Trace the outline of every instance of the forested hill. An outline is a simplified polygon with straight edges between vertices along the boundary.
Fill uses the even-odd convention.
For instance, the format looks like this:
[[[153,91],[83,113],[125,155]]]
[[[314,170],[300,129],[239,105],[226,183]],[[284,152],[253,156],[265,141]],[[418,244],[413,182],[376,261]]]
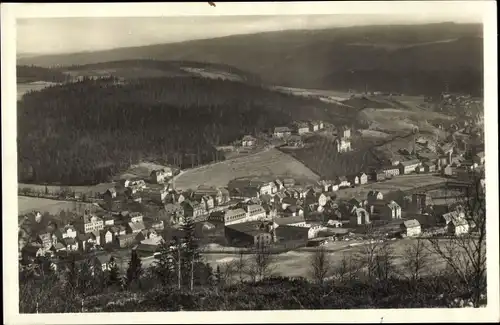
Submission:
[[[68,76],[62,72],[55,69],[52,69],[35,66],[18,65],[16,68],[17,83],[24,83],[40,81],[53,82],[64,82],[68,80]]]
[[[347,90],[352,88],[361,91],[367,86],[369,90],[432,95],[436,92],[440,93],[446,88],[453,92],[464,92],[482,96],[483,52],[482,24],[470,24],[441,23],[443,24],[409,25],[364,26],[318,30],[293,30],[233,36],[169,44],[123,48],[101,51],[19,58],[18,63],[45,66],[83,64],[111,61],[136,59],[183,60],[231,65],[259,76],[269,84],[302,88]]]
[[[355,111],[316,100],[296,97],[239,82],[186,76],[134,79],[122,84],[109,80],[89,80],[46,88],[41,91],[26,94],[18,104],[18,130],[19,180],[23,182],[42,182],[70,184],[87,184],[107,181],[111,176],[132,164],[145,159],[177,165],[184,168],[212,161],[215,157],[214,146],[231,142],[248,133],[252,134],[299,119],[318,119],[341,123],[351,118]]]

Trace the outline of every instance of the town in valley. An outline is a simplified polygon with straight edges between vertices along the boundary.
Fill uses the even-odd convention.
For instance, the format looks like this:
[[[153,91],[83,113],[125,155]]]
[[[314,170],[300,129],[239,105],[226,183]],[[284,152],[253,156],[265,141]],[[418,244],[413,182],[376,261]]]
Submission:
[[[163,53],[154,46],[79,53],[18,57],[18,128],[19,132],[18,247],[22,313],[154,310],[161,304],[163,310],[194,310],[340,308],[345,302],[323,302],[334,287],[359,288],[355,284],[388,294],[360,304],[379,307],[478,306],[485,304],[485,285],[478,277],[485,275],[485,161],[484,104],[474,59],[482,40],[476,25],[447,23],[394,28],[394,41],[390,30],[345,28],[331,38],[340,54],[332,59],[346,66],[320,78],[319,58],[299,60],[301,52],[284,40],[309,46],[312,54],[328,32],[272,32],[267,36],[249,34],[177,43]],[[435,48],[443,53],[464,51],[449,70],[456,71],[440,79],[424,68],[421,57]],[[298,67],[293,71],[263,49],[262,62],[272,62],[273,69],[252,62],[241,42],[232,40],[249,39],[255,53],[268,46]],[[426,277],[449,277],[470,285],[449,293],[446,288],[429,299]],[[232,295],[262,296],[284,286],[284,301],[250,302]],[[469,250],[483,242],[465,271],[457,271],[458,260],[452,260],[460,249]],[[66,291],[72,302],[51,304],[44,282]],[[422,292],[418,298],[384,298],[397,294],[387,288],[405,286],[409,291]],[[178,290],[192,302],[167,303],[171,290]],[[301,290],[319,293],[290,293],[287,281],[300,281]],[[393,63],[363,58],[379,52],[390,57]],[[191,54],[204,49],[210,51],[210,60]],[[444,59],[428,59],[438,70]],[[271,40],[283,40],[283,52]],[[361,302],[368,294],[353,293]],[[408,46],[410,35],[416,43]],[[419,63],[407,64],[412,57]],[[215,288],[211,294],[201,290]]]

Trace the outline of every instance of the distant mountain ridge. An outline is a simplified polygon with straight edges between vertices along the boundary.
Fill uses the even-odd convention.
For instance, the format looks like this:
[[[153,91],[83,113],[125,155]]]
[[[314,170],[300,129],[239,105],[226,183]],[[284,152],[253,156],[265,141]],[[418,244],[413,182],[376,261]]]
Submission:
[[[259,76],[265,81],[272,84],[293,87],[348,90],[352,88],[420,94],[426,94],[447,89],[451,91],[468,92],[478,96],[482,92],[483,52],[482,24],[465,24],[443,23],[439,24],[384,26],[363,26],[318,30],[294,30],[230,36],[218,38],[157,45],[124,48],[102,51],[18,58],[18,64],[33,64],[46,67],[50,66],[79,65],[125,60],[142,59],[206,62],[228,65]]]

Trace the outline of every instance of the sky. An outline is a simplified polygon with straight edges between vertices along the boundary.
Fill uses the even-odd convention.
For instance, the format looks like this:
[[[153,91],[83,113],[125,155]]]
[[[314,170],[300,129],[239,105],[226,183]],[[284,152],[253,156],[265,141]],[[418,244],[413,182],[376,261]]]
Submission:
[[[365,15],[311,15],[265,16],[202,16],[180,17],[137,17],[131,18],[125,17],[103,18],[98,17],[86,18],[29,18],[17,19],[17,54],[47,54],[102,50],[123,47],[148,45],[218,37],[240,34],[296,29],[316,29],[362,25],[395,24],[415,24],[450,21],[459,23],[478,22],[478,19],[472,18],[465,13],[461,16],[449,17],[413,14],[409,16]]]

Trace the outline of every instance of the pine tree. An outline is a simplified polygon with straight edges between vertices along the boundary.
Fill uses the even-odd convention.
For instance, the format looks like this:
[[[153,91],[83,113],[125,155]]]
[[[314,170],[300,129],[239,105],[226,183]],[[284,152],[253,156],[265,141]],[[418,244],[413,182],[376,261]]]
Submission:
[[[173,243],[168,243],[163,240],[162,241],[159,248],[159,254],[156,260],[153,265],[153,272],[164,286],[172,285],[176,277],[176,271],[175,262],[173,254],[171,247]]]
[[[126,274],[127,284],[129,287],[132,283],[136,283],[140,286],[140,278],[143,272],[141,260],[137,254],[137,252],[134,248],[131,253],[131,260],[129,261],[129,265]]]
[[[217,285],[222,286],[220,285],[224,285],[223,280],[222,273],[220,269],[220,265],[217,265],[215,276],[215,280]]]
[[[191,216],[185,215],[183,221],[182,229],[184,233],[183,248],[183,256],[182,260],[184,261],[183,266],[183,278],[187,280],[184,281],[189,283],[190,290],[192,290],[194,286],[194,269],[196,264],[200,261],[201,257],[195,235],[195,224],[194,220]]]

